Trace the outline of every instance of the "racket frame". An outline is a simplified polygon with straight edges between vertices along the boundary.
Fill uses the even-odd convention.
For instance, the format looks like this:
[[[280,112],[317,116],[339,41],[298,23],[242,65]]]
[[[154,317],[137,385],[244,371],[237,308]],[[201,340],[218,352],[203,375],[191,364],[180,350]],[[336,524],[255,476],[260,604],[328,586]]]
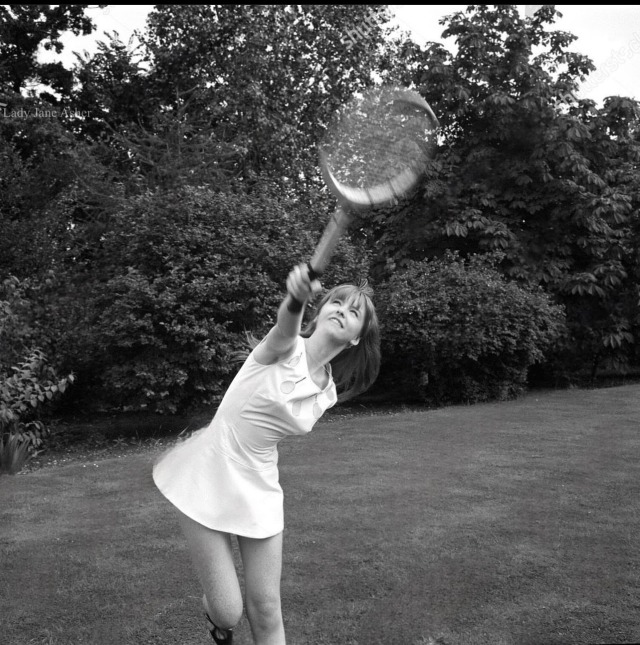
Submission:
[[[383,183],[366,188],[353,188],[340,182],[331,171],[327,153],[321,147],[319,155],[319,164],[324,182],[338,201],[338,206],[331,216],[317,245],[311,258],[307,264],[310,279],[315,280],[322,275],[341,237],[353,221],[355,211],[378,207],[395,203],[417,186],[425,170],[424,163],[407,167],[398,175]],[[403,89],[397,91],[398,95],[394,102],[404,102],[424,112],[434,131],[440,124],[428,103],[415,91]],[[299,313],[303,308],[304,304],[290,296],[288,308],[291,313]]]

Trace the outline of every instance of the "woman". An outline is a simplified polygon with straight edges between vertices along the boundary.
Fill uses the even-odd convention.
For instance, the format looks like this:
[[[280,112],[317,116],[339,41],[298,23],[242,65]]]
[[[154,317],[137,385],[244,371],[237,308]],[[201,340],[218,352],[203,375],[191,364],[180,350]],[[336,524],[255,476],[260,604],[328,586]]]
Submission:
[[[326,409],[367,389],[377,377],[380,359],[378,322],[368,286],[343,285],[333,288],[319,303],[315,317],[301,334],[303,311],[295,313],[292,300],[305,304],[322,289],[318,280],[311,280],[306,265],[299,265],[287,276],[287,294],[278,311],[276,324],[250,354],[227,391],[211,424],[163,456],[154,468],[154,481],[162,493],[178,508],[180,521],[204,592],[203,603],[210,633],[215,643],[232,644],[233,628],[242,617],[243,601],[234,563],[230,536],[236,535],[244,570],[247,613],[255,645],[284,645],[285,639],[280,600],[283,518],[283,493],[278,481],[277,444],[284,436],[308,433]]]

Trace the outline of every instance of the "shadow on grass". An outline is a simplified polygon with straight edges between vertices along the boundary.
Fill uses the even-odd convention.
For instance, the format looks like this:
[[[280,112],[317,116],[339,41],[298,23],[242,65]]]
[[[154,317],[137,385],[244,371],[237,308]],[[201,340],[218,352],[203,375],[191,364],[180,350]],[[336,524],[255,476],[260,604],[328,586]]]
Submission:
[[[286,517],[283,604],[289,645],[367,644],[430,645],[605,643],[640,642],[640,431],[640,385],[602,390],[577,390],[529,395],[518,401],[383,415],[329,417],[306,438],[282,442],[280,458]],[[0,479],[0,635],[6,645],[91,643],[99,645],[184,644],[208,642],[199,606],[199,591],[170,507],[154,488],[149,471],[161,448],[119,457],[89,460]],[[238,629],[238,645],[251,643],[246,619]]]

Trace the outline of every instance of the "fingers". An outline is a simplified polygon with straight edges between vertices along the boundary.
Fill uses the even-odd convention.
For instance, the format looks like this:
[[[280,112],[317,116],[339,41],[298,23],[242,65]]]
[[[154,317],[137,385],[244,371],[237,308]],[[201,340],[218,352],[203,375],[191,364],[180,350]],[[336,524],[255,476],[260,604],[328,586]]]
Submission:
[[[294,267],[287,279],[287,291],[293,298],[299,302],[304,303],[313,298],[323,289],[318,279],[311,280],[309,273],[309,267],[305,264],[301,264]]]

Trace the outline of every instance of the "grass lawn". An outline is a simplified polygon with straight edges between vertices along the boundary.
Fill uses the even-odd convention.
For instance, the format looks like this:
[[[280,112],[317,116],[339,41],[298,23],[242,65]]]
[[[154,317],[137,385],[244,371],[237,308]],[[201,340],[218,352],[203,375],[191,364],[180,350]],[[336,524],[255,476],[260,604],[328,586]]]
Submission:
[[[280,448],[281,479],[285,493],[286,530],[282,596],[289,645],[434,645],[524,645],[640,643],[640,384],[606,389],[532,393],[518,401],[393,414],[335,415],[321,422],[308,437],[285,441]],[[170,507],[153,486],[149,470],[162,445],[116,457],[98,457],[0,478],[0,643],[7,645],[49,644],[186,645],[209,642],[199,607],[200,592]],[[237,645],[251,644],[246,619],[237,631]]]

